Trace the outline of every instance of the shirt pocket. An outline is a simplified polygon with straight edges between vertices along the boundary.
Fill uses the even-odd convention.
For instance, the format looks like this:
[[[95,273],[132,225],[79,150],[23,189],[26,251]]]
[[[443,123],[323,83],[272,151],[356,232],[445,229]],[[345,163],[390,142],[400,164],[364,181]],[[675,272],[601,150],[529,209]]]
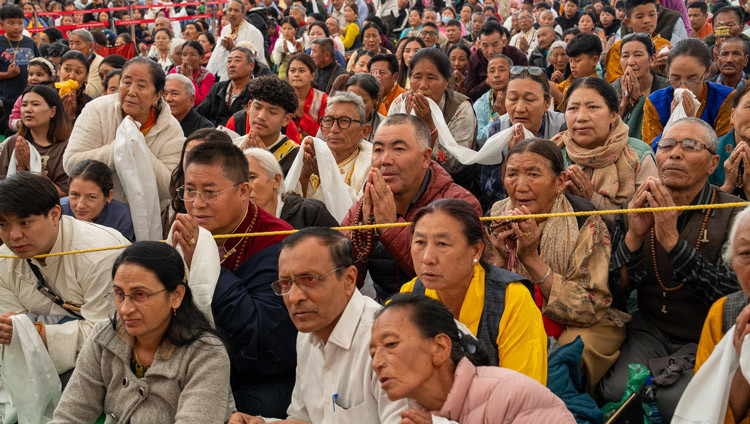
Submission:
[[[365,401],[357,405],[346,409],[337,405],[336,412],[334,416],[335,420],[334,419],[335,424],[348,424],[350,423],[367,421],[367,419],[370,415],[370,411],[369,406],[366,401]]]

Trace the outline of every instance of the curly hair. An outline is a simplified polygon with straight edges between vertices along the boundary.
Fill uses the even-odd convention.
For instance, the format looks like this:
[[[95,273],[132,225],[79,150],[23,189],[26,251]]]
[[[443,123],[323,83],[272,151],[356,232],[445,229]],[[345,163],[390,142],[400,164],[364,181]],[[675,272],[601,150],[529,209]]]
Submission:
[[[269,103],[273,105],[282,107],[288,113],[295,113],[298,106],[298,101],[296,93],[294,89],[288,82],[281,80],[274,75],[270,75],[252,79],[248,85],[248,91],[252,100],[258,100]]]

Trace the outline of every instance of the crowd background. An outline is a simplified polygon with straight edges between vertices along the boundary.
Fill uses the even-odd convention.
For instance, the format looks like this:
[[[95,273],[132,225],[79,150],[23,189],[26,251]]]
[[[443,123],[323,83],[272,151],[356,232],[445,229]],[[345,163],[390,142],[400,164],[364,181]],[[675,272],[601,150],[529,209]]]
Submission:
[[[750,329],[747,199],[750,189],[750,2],[739,0],[453,0],[238,0],[171,3],[85,0],[2,1],[0,17],[0,239],[0,344],[9,346],[27,317],[62,385],[44,422],[262,422],[274,417],[311,422],[599,422],[645,416],[651,422],[747,422],[750,418],[750,386],[741,365],[750,355],[744,340]],[[127,249],[44,258],[36,255],[122,245]],[[594,211],[665,206],[665,212],[599,215]],[[550,213],[554,218],[482,221],[478,218]],[[413,225],[334,231],[329,227],[405,223]],[[724,207],[679,211],[670,207],[711,204]],[[14,389],[4,375],[4,391],[14,404]],[[716,370],[723,377],[703,385]]]

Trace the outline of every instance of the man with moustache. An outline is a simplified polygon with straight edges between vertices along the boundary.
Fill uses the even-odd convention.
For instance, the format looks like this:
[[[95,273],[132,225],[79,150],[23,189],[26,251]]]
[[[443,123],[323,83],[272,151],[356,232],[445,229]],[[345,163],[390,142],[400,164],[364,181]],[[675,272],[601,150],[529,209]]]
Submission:
[[[721,44],[719,51],[718,62],[719,73],[715,80],[716,83],[735,88],[746,80],[743,70],[748,63],[748,46],[746,42],[739,38],[729,38]]]

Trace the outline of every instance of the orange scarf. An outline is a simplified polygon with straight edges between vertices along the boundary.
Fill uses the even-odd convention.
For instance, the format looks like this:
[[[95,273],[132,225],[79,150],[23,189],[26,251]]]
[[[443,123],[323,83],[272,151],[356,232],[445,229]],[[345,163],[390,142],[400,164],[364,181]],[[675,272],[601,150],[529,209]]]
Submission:
[[[141,134],[142,133],[145,137],[155,124],[156,122],[156,112],[154,107],[153,106],[150,110],[149,116],[147,120],[142,126],[140,130]]]

